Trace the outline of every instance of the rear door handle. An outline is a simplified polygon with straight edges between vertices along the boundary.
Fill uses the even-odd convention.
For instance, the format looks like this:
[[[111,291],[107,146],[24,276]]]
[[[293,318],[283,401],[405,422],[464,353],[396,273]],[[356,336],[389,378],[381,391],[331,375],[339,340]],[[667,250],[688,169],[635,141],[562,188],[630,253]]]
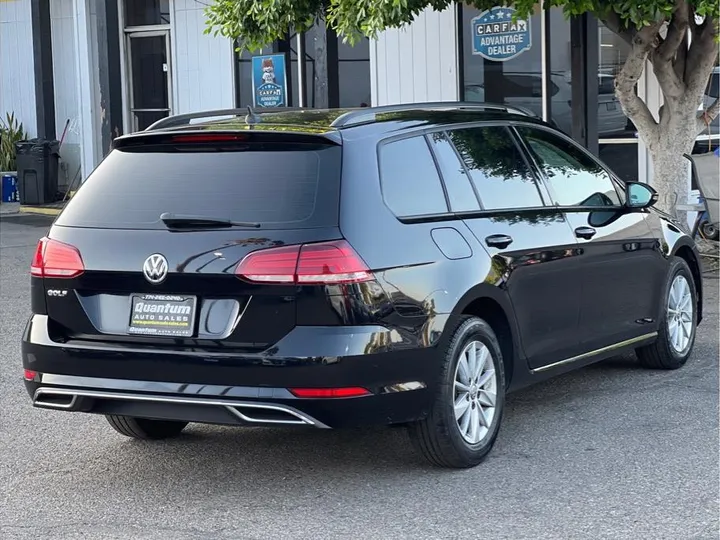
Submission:
[[[512,237],[508,235],[501,234],[497,234],[486,237],[485,241],[488,246],[503,249],[509,246],[513,241]]]
[[[579,227],[575,229],[575,235],[579,238],[587,239],[591,239],[596,233],[595,229],[591,227]]]

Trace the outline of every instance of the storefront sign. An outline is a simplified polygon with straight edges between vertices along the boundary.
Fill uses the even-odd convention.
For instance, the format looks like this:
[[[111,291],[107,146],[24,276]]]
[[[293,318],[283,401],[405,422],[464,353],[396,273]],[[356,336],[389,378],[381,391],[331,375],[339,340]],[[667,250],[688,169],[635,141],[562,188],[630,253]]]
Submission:
[[[252,77],[254,106],[260,108],[266,108],[287,107],[287,84],[285,58],[284,54],[254,56],[252,59]]]
[[[482,13],[471,20],[471,24],[473,39],[473,54],[478,55],[490,60],[503,62],[515,58],[525,51],[531,49],[532,43],[530,21],[523,19],[514,20],[515,9],[505,7],[496,7]]]

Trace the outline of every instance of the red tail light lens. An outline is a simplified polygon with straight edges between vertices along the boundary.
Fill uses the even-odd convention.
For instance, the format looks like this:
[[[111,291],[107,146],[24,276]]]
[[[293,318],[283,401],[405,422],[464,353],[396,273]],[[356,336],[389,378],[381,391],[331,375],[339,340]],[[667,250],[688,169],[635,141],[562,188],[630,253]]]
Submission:
[[[236,270],[237,275],[249,281],[271,283],[318,284],[347,284],[372,280],[373,276],[367,266],[345,240],[294,246],[286,246],[253,252],[243,259]]]
[[[84,265],[79,251],[73,246],[54,240],[43,238],[39,241],[31,266],[31,275],[38,277],[65,278],[71,278],[76,277],[84,272]]]
[[[292,388],[288,390],[296,397],[301,398],[345,398],[366,396],[372,394],[367,389],[359,387],[346,387],[342,388]]]
[[[35,371],[28,369],[24,369],[24,379],[27,381],[34,381],[38,377],[38,373]]]

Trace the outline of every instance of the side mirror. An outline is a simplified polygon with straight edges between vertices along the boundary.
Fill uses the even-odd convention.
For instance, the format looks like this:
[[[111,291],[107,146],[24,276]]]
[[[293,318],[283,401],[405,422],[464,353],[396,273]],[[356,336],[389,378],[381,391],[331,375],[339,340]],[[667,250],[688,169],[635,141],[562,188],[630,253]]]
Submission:
[[[626,191],[627,199],[625,204],[627,208],[639,209],[651,207],[658,201],[658,193],[650,186],[644,183],[636,182],[628,182],[626,185]]]

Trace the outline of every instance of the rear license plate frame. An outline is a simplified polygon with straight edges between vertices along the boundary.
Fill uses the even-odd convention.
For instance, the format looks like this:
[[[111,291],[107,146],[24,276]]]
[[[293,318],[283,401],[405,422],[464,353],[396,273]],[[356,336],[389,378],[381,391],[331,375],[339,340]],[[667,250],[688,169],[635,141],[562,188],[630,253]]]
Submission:
[[[130,295],[129,320],[127,330],[128,335],[156,337],[186,338],[194,336],[197,311],[197,295],[167,294],[134,293]],[[164,310],[162,307],[145,311],[143,307],[137,307],[140,302],[144,302],[152,306],[168,306]],[[178,306],[178,310],[172,310],[172,306]]]

